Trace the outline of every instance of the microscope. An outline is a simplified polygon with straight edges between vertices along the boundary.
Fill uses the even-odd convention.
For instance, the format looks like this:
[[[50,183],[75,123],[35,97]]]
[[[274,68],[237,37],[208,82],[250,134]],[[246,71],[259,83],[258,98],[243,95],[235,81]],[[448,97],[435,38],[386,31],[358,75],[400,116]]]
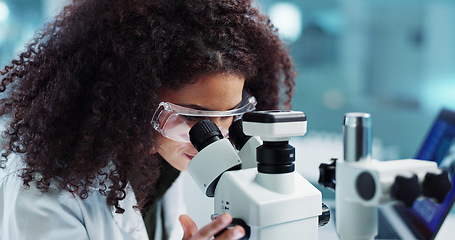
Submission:
[[[380,161],[371,158],[371,131],[372,123],[370,113],[347,113],[344,118],[343,132],[344,150],[344,159],[340,160],[332,159],[332,164],[321,164],[319,184],[335,189],[336,219],[336,226],[337,232],[341,239],[374,239],[378,232],[378,206],[387,203],[401,203],[408,207],[412,206],[415,200],[420,197],[427,197],[439,203],[443,201],[446,195],[452,189],[447,172],[439,169],[436,162],[411,159]]]
[[[209,197],[214,197],[214,212],[212,219],[224,213],[230,213],[233,218],[233,225],[241,225],[246,231],[244,239],[265,240],[288,239],[318,239],[318,227],[328,222],[329,218],[328,208],[323,208],[321,192],[308,181],[295,171],[295,149],[289,143],[290,138],[294,136],[302,136],[306,133],[307,125],[305,113],[296,111],[256,111],[243,115],[243,123],[237,122],[229,129],[231,141],[223,137],[216,125],[207,119],[196,124],[190,131],[190,140],[199,152],[189,163],[188,171],[204,194]]]

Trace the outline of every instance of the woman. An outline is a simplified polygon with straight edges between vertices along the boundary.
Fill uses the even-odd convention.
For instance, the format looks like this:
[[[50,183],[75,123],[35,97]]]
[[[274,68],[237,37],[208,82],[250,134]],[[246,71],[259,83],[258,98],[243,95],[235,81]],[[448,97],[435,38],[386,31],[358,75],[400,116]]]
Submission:
[[[190,117],[192,111],[201,110],[227,134],[226,130],[234,119],[253,109],[266,109],[289,108],[295,75],[290,57],[266,15],[261,15],[249,0],[186,0],[75,0],[38,34],[19,57],[1,71],[1,115],[8,125],[3,133],[6,142],[0,163],[4,169],[7,162],[9,175],[0,181],[0,239],[152,239],[156,237],[157,203],[181,171],[185,171],[190,160],[197,152],[187,140],[187,129],[201,118]],[[209,239],[229,224],[231,217],[225,214],[199,230],[189,216],[181,215],[180,220],[184,234],[183,239]],[[215,239],[240,239],[245,232],[241,227],[233,227]]]

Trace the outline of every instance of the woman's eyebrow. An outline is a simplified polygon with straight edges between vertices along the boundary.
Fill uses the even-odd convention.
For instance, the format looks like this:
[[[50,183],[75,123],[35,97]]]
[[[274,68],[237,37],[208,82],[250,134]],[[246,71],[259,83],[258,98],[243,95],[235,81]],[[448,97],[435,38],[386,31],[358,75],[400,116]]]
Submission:
[[[215,110],[207,108],[204,107],[196,104],[177,104],[184,107],[195,109],[198,110],[211,111],[215,111]],[[237,105],[232,108],[231,108],[227,110],[232,110],[237,108],[241,105],[242,101],[241,102],[237,104]]]

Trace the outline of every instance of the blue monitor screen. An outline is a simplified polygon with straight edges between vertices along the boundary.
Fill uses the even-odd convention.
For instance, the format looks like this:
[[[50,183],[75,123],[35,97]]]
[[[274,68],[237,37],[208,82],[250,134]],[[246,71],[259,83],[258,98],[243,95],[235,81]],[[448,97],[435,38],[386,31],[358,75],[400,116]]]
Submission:
[[[455,183],[455,112],[445,109],[443,109],[435,121],[416,157],[417,159],[433,161],[437,162],[440,168],[445,168],[449,173],[452,183]],[[422,235],[425,239],[433,239],[441,226],[451,207],[454,201],[455,188],[452,185],[452,189],[442,203],[438,204],[429,199],[424,199],[416,201],[410,210],[406,210],[408,217],[412,218],[413,225],[417,225]]]

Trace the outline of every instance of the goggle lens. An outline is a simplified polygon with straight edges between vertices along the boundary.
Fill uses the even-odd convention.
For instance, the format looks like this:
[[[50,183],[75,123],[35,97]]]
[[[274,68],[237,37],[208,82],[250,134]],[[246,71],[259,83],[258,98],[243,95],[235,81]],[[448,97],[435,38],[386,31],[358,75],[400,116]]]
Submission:
[[[209,119],[216,123],[224,137],[228,137],[228,129],[232,122],[241,118],[244,113],[252,111],[255,109],[256,101],[254,97],[250,96],[242,105],[239,109],[237,109],[226,111],[212,111],[198,110],[184,107],[171,103],[165,102],[161,102],[156,110],[152,120],[153,127],[165,137],[180,142],[190,142],[189,135],[190,129],[198,122],[204,119]]]
[[[198,122],[205,118],[191,116],[187,116],[176,114],[171,114],[165,121],[162,127],[162,134],[166,137],[173,140],[181,142],[190,142],[189,136],[189,132],[192,127]],[[217,125],[224,137],[227,137],[228,133],[228,126],[223,126]],[[220,122],[225,122],[225,119]],[[232,118],[231,116],[226,118]],[[225,118],[227,117],[222,117]]]

